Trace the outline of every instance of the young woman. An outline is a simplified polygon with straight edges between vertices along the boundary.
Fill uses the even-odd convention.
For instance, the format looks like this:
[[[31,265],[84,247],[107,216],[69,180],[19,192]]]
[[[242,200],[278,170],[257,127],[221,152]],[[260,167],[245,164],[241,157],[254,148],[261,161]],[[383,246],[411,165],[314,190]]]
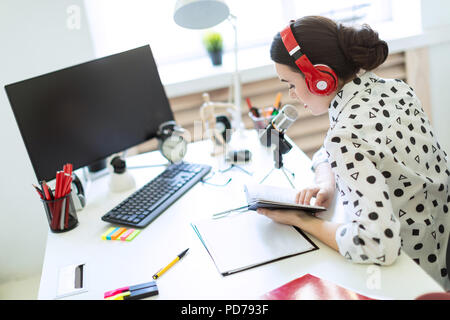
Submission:
[[[315,185],[298,192],[297,203],[309,204],[312,197],[316,197],[316,204],[328,206],[337,191],[343,203],[348,222],[341,224],[332,223],[308,215],[301,211],[279,210],[258,210],[263,214],[277,222],[296,226],[308,232],[339,252],[351,262],[391,265],[403,251],[408,255],[448,291],[450,285],[446,263],[446,254],[450,228],[447,156],[438,143],[426,114],[412,88],[401,80],[383,79],[371,72],[385,61],[388,55],[388,47],[368,25],[358,28],[343,26],[325,17],[309,16],[294,21],[274,38],[271,48],[271,56],[280,80],[288,84],[291,97],[300,100],[313,115],[329,114],[330,126],[322,148],[313,156],[313,168],[315,172]]]

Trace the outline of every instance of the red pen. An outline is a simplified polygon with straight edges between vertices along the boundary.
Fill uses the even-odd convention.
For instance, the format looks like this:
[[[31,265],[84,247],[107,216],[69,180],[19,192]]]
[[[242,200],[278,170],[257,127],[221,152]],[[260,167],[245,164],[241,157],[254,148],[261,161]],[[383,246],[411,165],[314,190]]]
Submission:
[[[71,193],[71,189],[72,177],[73,165],[70,163],[66,163],[63,167],[64,177],[61,197],[64,197]],[[70,207],[69,200],[66,200],[65,204],[66,204],[65,208],[63,208],[64,212],[64,227],[68,229],[68,224]]]
[[[63,197],[70,193],[72,177],[69,174],[65,173],[64,174],[64,180],[63,184],[61,197]]]
[[[53,228],[55,231],[60,224],[61,213],[62,207],[62,203],[63,202],[59,201],[55,203],[54,210],[54,216],[52,220],[53,226]],[[55,197],[55,199],[60,199],[62,195],[61,196],[62,187],[64,176],[64,172],[62,171],[58,171],[56,175]]]
[[[42,184],[42,188],[45,196],[45,199],[48,200],[48,201],[53,200],[50,193],[48,186],[46,183],[45,179],[41,184]]]
[[[65,179],[65,184],[63,190],[63,197],[67,196],[71,192],[71,188],[72,176],[67,173],[64,173]],[[65,228],[68,228],[68,222],[70,206],[69,201],[71,200],[67,199],[65,203],[66,205],[64,209],[64,224]]]

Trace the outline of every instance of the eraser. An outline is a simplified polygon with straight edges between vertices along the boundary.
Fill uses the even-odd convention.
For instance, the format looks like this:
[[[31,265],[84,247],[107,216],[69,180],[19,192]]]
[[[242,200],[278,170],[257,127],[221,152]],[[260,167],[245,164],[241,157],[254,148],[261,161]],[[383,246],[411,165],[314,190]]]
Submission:
[[[107,240],[107,235],[109,235],[112,231],[116,229],[115,227],[113,227],[109,228],[104,234],[103,233],[101,237],[103,240]]]
[[[136,230],[132,232],[126,239],[126,241],[130,241],[134,239],[140,232],[140,230]]]

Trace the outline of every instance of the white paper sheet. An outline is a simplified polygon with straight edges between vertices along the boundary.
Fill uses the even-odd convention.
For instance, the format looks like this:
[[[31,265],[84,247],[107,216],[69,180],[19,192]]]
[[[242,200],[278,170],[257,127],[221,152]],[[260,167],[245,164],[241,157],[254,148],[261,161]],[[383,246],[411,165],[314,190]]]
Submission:
[[[268,218],[253,211],[247,211],[242,213],[236,214],[220,219],[203,220],[192,224],[197,233],[210,254],[220,273],[227,274],[239,271],[275,260],[313,250],[318,248],[293,227],[277,223]]]

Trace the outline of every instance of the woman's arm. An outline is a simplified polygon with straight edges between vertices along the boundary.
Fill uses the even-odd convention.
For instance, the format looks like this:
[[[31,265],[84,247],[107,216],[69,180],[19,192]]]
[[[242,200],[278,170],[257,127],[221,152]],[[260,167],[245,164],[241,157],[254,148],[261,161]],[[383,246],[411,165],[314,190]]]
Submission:
[[[304,189],[297,193],[296,198],[296,202],[300,204],[310,205],[310,201],[312,197],[316,197],[315,205],[320,206],[329,207],[334,198],[335,186],[335,181],[334,174],[329,163],[327,162],[322,162],[315,167],[315,176],[314,185],[310,187]]]
[[[331,168],[337,172],[336,176],[339,180],[340,194],[346,213],[348,222],[340,225],[334,223],[322,221],[306,214],[305,212],[292,210],[262,210],[259,212],[277,222],[297,226],[306,231],[332,248],[338,249],[342,256],[355,263],[377,263],[383,265],[389,265],[393,263],[401,252],[400,221],[394,214],[388,187],[384,175],[376,167],[379,154],[377,146],[360,139],[350,132],[342,130],[335,130],[334,135],[328,148],[333,151],[329,159]]]
[[[327,162],[322,162],[316,167],[315,176],[315,183],[318,184],[331,187],[334,191],[335,185],[335,181],[334,174],[329,163]]]

